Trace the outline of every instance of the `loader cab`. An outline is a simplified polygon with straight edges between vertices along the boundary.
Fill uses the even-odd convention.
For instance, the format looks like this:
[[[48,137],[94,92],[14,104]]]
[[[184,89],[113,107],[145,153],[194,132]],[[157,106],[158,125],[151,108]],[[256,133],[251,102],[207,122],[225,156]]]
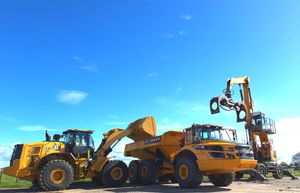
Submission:
[[[251,129],[254,133],[255,132],[269,134],[275,134],[276,132],[276,130],[275,121],[266,117],[265,118],[265,114],[260,112],[255,112],[252,114],[252,118]]]
[[[63,131],[64,141],[66,145],[66,151],[71,153],[76,157],[89,159],[93,157],[95,149],[94,142],[92,135],[93,131],[91,130],[84,130],[70,129],[64,132]]]

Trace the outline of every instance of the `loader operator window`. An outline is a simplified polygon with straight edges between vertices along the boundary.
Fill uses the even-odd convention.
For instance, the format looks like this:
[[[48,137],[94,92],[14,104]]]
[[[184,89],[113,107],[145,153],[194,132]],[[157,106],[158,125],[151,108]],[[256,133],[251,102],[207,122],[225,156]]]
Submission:
[[[84,157],[88,157],[88,154],[91,158],[93,156],[95,148],[94,146],[94,142],[92,137],[89,133],[81,132],[75,132],[73,133],[69,133],[65,135],[65,142],[67,146],[68,151],[74,154],[74,156]]]

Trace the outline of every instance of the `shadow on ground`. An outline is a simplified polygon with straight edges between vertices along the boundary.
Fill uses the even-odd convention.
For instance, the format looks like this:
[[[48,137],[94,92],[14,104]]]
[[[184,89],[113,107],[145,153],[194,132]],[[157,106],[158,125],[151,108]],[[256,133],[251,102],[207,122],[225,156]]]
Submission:
[[[193,189],[184,189],[180,188],[178,184],[159,184],[148,186],[134,186],[127,184],[125,186],[119,187],[110,188],[102,187],[97,186],[92,183],[86,182],[82,182],[78,183],[73,183],[67,192],[84,192],[88,190],[97,190],[105,192],[107,191],[114,192],[168,192],[172,193],[177,192],[224,192],[232,190],[228,187],[217,187],[209,184],[209,185],[205,184]],[[34,188],[24,189],[0,189],[0,193],[31,193],[44,192],[41,189],[33,187]],[[56,191],[59,192],[65,192],[63,191]]]

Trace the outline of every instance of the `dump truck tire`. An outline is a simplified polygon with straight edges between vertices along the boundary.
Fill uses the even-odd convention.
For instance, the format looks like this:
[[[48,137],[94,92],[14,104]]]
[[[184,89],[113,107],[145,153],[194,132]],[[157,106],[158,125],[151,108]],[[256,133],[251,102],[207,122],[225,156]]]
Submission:
[[[47,163],[41,168],[38,179],[38,183],[40,187],[41,188],[47,191],[58,190],[63,190],[68,188],[72,182],[73,181],[74,173],[73,168],[69,163],[64,160],[51,160],[51,161]]]
[[[228,186],[233,182],[234,178],[234,174],[232,173],[228,173],[226,174],[217,174],[208,176],[211,183],[215,185],[216,186]]]
[[[267,167],[263,164],[257,164],[256,168],[258,172],[264,176],[265,177],[268,173]]]
[[[128,167],[129,173],[129,183],[132,184],[138,184],[139,182],[139,160],[132,160],[129,165],[129,169]]]
[[[92,182],[98,186],[103,186],[104,185],[102,181],[102,177],[101,173],[98,173],[96,176],[92,177]]]
[[[202,181],[202,176],[196,163],[194,160],[188,157],[183,157],[176,161],[175,172],[176,178],[180,186],[184,188],[194,188],[200,185]]]
[[[235,180],[238,181],[243,178],[244,174],[239,172],[236,172],[235,175]]]
[[[171,174],[173,175],[170,175],[170,179],[171,183],[178,183],[178,182],[175,175]]]
[[[281,165],[277,164],[276,164],[275,168],[275,172],[272,173],[273,177],[276,179],[281,179],[283,176],[283,169]]]
[[[110,187],[117,187],[122,185],[125,184],[126,181],[128,177],[128,169],[126,164],[122,161],[121,161],[113,160],[115,161],[110,161],[103,167],[102,174],[102,181],[105,186]]]
[[[162,175],[158,177],[158,182],[161,183],[168,183],[170,179],[170,175],[168,174],[164,175]]]
[[[151,185],[155,183],[157,178],[157,166],[154,160],[146,159],[147,160],[143,160],[140,162],[139,173],[140,183],[143,185]]]

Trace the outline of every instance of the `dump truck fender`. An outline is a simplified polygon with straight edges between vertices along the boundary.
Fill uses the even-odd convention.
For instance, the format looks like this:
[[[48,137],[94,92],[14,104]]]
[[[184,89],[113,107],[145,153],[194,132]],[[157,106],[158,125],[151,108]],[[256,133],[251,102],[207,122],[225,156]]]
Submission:
[[[64,154],[58,153],[52,153],[54,154],[50,154],[44,157],[39,161],[39,166],[38,164],[39,168],[40,168],[47,163],[52,160],[58,160],[56,159],[64,160],[71,164],[73,167],[75,163],[75,157],[72,155],[68,153],[62,153]]]
[[[184,149],[186,150],[183,150],[176,155],[174,162],[174,166],[173,166],[175,170],[175,166],[178,159],[184,157],[188,157],[194,160],[197,160],[197,158],[195,154],[190,150]]]

